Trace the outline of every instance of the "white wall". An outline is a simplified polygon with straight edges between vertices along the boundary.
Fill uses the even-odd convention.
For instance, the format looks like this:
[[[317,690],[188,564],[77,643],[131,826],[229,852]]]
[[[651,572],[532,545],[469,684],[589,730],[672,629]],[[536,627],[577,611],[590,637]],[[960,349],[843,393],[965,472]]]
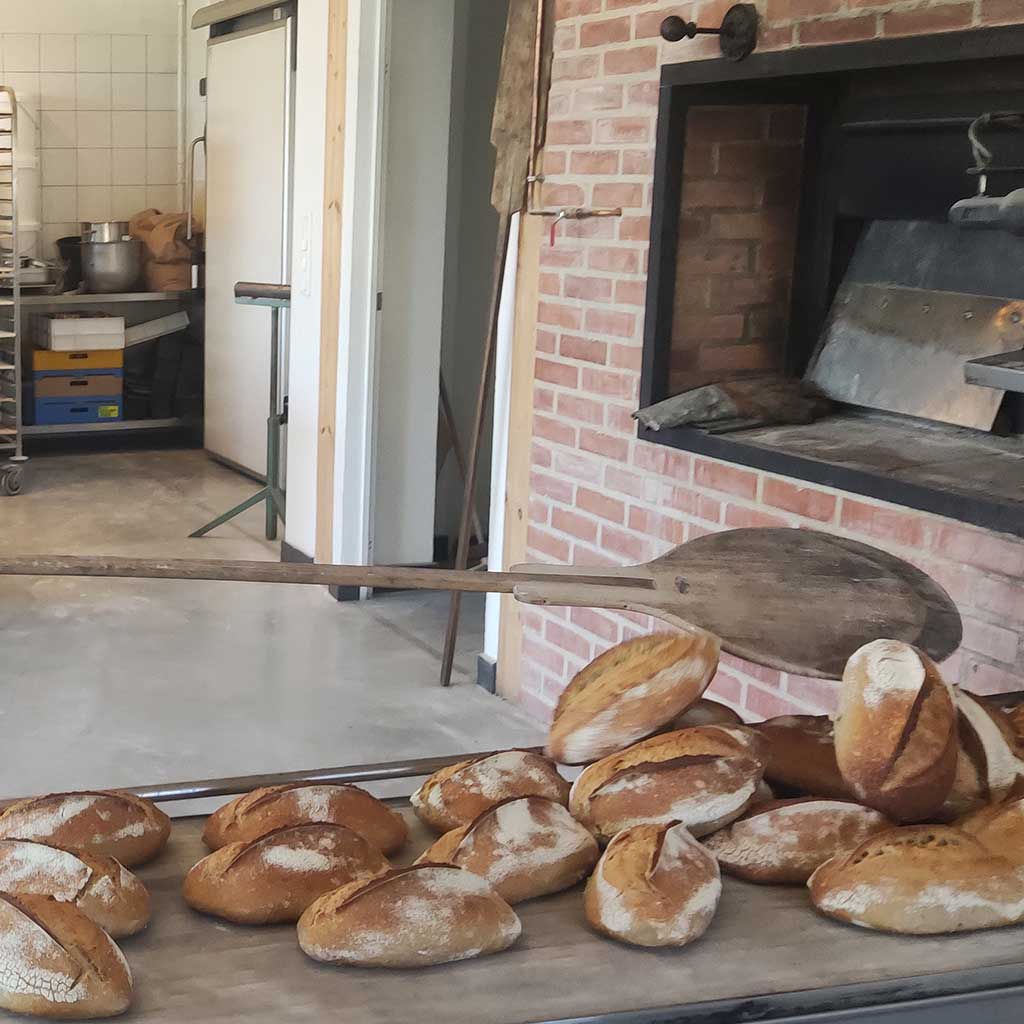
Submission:
[[[0,33],[52,33],[56,31],[74,34],[101,31],[114,31],[125,34],[177,33],[177,0],[4,0],[0,9]]]

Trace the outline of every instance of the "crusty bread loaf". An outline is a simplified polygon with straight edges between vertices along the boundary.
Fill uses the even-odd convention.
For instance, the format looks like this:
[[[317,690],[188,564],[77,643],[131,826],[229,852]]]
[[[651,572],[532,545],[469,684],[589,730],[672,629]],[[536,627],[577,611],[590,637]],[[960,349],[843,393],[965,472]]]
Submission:
[[[232,800],[211,815],[204,828],[203,841],[212,851],[235,842],[250,842],[279,829],[305,824],[324,823],[344,825],[357,833],[387,855],[403,847],[408,835],[408,828],[402,816],[372,795],[354,785],[315,783],[295,783],[259,789]]]
[[[980,782],[980,797],[985,802],[999,802],[1005,799],[1024,776],[1024,751],[1010,722],[1004,713],[980,700],[972,694],[958,688],[955,695],[959,718],[960,743],[964,754],[972,763],[974,772]]]
[[[1004,712],[1019,741],[1024,741],[1024,702],[1008,709]]]
[[[38,895],[15,895],[0,893],[0,1008],[17,1013],[56,1019],[79,1020],[113,1016],[124,1012],[132,1001],[132,980],[129,968],[120,950],[110,937],[73,904]]]
[[[73,903],[94,922],[115,938],[133,935],[145,928],[150,918],[150,897],[143,883],[113,858],[81,852],[77,853],[26,840],[0,840],[0,892],[48,896],[63,902]]]
[[[1015,924],[1024,920],[1024,876],[1007,860],[988,851],[977,839],[958,829],[947,826],[918,826],[893,829],[873,836],[854,849],[829,860],[815,871],[808,883],[813,904],[825,914],[869,929],[910,934],[941,934]]]
[[[749,730],[705,725],[652,737],[586,768],[574,783],[570,795],[570,811],[603,841],[634,825],[681,822],[695,835],[705,835],[733,821],[745,811],[755,795],[764,768],[750,745]]]
[[[850,801],[812,798],[796,798],[759,805],[730,825],[703,840],[726,873],[754,882],[772,884],[803,884],[820,864],[842,852],[851,849],[870,836],[892,828],[892,823],[879,812]]]
[[[306,908],[322,895],[355,881],[372,879],[388,871],[390,866],[378,848],[345,826],[326,823],[313,823],[279,829],[253,841],[230,844],[210,854],[194,865],[185,878],[183,891],[186,902],[195,909],[240,924],[259,925],[297,921]]]
[[[422,967],[499,952],[511,946],[521,934],[521,924],[516,914],[480,875],[449,865],[418,865],[389,873],[367,883],[358,881],[327,894],[312,904],[298,922],[298,936],[301,949],[312,958],[324,962],[369,967]]]
[[[696,841],[681,824],[642,825],[620,832],[605,851],[586,887],[584,901],[586,920],[597,931],[624,942],[645,947],[683,946],[697,939],[706,931],[716,912],[722,889],[718,865],[714,857]]]
[[[151,802],[130,794],[116,791],[95,791],[54,794],[21,801],[9,806],[0,816],[0,839],[25,839],[59,847],[113,857],[128,867],[143,863],[153,858],[166,845],[170,832],[170,819]]]
[[[680,634],[662,633],[631,639],[612,647],[580,671],[561,694],[548,735],[547,754],[565,764],[587,764],[618,751],[658,730],[698,699],[717,669],[721,644],[712,634],[696,632]]]
[[[568,800],[569,784],[560,774],[551,760],[537,753],[519,750],[509,750],[460,762],[442,769],[427,779],[410,798],[415,814],[427,825],[441,833],[470,823],[486,810],[508,799],[525,796],[543,796],[565,805]]]
[[[719,702],[706,698],[700,698],[670,722],[667,731],[674,731],[685,728],[709,725],[721,725],[725,726],[742,725],[743,721],[739,714],[729,707]]]
[[[999,804],[993,804],[974,812],[958,822],[958,827],[975,838],[992,853],[1002,856],[1019,868],[1024,868],[1024,797],[1018,797]]]
[[[453,830],[436,841],[418,860],[422,863],[449,863],[471,871],[486,879],[501,897],[511,904],[561,891],[575,884],[588,875],[598,860],[599,848],[591,833],[574,819],[563,805],[542,797],[523,797],[504,802],[484,812],[470,825]]]
[[[898,640],[877,640],[862,647],[848,660],[843,677],[835,736],[837,762],[844,779],[855,797],[900,822],[922,821],[936,814],[948,797],[956,774],[958,749],[957,718],[954,694],[930,658],[919,650]]]
[[[776,716],[752,727],[767,741],[767,756],[765,777],[768,781],[789,791],[804,795],[842,799],[850,798],[850,789],[843,779],[836,760],[833,722],[826,716]]]

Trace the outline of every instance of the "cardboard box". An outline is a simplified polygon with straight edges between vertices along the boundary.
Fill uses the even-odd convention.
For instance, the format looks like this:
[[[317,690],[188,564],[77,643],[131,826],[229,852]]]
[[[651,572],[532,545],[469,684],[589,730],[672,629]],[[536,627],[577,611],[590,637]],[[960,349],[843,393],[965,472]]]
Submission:
[[[47,314],[39,317],[37,321],[37,339],[39,347],[55,351],[70,352],[125,349],[125,318],[105,315],[85,315]]]

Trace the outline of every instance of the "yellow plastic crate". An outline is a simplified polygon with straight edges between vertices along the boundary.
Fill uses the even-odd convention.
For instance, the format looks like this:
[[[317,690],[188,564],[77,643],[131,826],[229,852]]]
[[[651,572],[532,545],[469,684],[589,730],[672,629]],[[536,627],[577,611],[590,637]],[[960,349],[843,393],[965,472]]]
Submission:
[[[34,372],[70,371],[76,375],[96,370],[122,369],[124,364],[124,350],[88,350],[68,352],[36,349],[32,354],[32,364]]]

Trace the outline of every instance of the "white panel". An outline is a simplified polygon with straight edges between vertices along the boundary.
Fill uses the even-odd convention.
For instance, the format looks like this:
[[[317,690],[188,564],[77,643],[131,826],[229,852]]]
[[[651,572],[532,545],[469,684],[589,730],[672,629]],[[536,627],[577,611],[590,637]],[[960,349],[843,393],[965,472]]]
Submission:
[[[282,238],[283,170],[286,81],[286,33],[283,27],[211,45],[208,53],[207,148],[205,446],[211,452],[261,475],[266,469],[266,423],[269,394],[270,313],[266,308],[238,306],[232,292],[237,281],[282,282]]]
[[[428,562],[432,556],[434,519],[439,364],[441,343],[454,14],[454,0],[392,0],[388,89],[387,144],[382,280],[384,307],[381,319],[377,389],[373,562]]]

